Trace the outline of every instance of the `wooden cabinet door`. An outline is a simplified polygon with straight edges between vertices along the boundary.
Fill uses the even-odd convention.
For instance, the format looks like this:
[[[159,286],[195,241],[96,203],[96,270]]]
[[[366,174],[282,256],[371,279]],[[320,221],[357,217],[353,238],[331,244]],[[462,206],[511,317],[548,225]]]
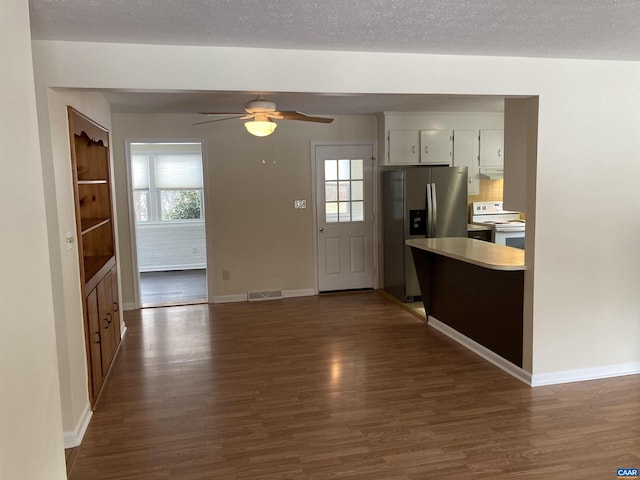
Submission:
[[[98,310],[100,321],[100,328],[102,339],[102,349],[101,354],[103,369],[103,374],[106,375],[111,364],[115,350],[115,329],[113,325],[114,319],[112,298],[112,284],[111,273],[107,273],[103,279],[98,284],[96,288],[98,300]]]
[[[390,130],[389,135],[388,164],[418,164],[420,159],[419,144],[419,132],[416,130]]]
[[[87,318],[90,342],[89,356],[91,381],[92,404],[97,399],[114,357],[118,345],[120,341],[120,321],[116,267],[109,271],[97,285],[87,296],[86,302],[87,308]]]
[[[90,342],[89,355],[91,382],[91,390],[93,398],[97,397],[103,382],[102,355],[102,335],[100,317],[98,309],[97,289],[93,289],[88,295],[86,299],[87,315]]]

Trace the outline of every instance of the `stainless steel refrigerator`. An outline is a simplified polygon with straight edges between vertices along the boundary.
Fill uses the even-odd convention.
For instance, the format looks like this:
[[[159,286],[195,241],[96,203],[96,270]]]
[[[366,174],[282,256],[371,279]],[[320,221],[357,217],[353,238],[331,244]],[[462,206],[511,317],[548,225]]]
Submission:
[[[442,167],[409,166],[385,170],[382,174],[384,266],[384,287],[386,291],[405,302],[420,300],[420,291],[410,248],[405,245],[405,240],[410,238],[431,237],[467,237],[467,167]]]

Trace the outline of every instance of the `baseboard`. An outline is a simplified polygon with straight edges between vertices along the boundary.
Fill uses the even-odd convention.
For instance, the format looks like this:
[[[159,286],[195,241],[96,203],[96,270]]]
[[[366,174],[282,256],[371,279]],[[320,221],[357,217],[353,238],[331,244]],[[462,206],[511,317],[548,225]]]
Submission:
[[[76,447],[80,445],[87,429],[92,416],[92,411],[88,402],[85,409],[78,422],[75,428],[72,432],[64,432],[64,448],[72,448]]]
[[[155,265],[151,267],[144,267],[139,269],[139,273],[165,272],[166,271],[192,270],[201,270],[206,269],[206,264],[173,264],[169,265]]]
[[[219,296],[214,296],[211,302],[215,304],[220,303],[226,303],[243,302],[247,302],[247,294],[246,293],[242,294],[239,294]]]
[[[282,292],[283,298],[292,298],[299,297],[314,296],[318,294],[314,289],[298,289],[296,290],[285,290]]]
[[[630,363],[618,364],[581,369],[569,370],[539,374],[532,375],[532,386],[541,386],[584,381],[616,377],[630,375],[640,374],[640,362],[632,362]]]
[[[243,294],[237,294],[231,295],[217,296],[213,297],[212,303],[226,303],[243,302],[247,302],[247,293]],[[317,291],[313,289],[298,289],[294,290],[282,290],[282,299],[289,298],[311,296],[317,295]]]
[[[131,302],[132,303],[123,303],[122,306],[123,310],[127,311],[130,310],[135,310],[135,304]]]
[[[531,385],[531,374],[500,356],[485,347],[431,316],[429,316],[428,325],[452,339],[517,379],[528,385]]]

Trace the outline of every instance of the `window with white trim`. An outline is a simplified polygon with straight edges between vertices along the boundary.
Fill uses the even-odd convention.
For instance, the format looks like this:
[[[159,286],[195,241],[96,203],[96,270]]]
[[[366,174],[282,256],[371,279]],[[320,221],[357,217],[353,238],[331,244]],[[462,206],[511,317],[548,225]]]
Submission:
[[[131,168],[135,219],[136,223],[149,223],[195,221],[202,221],[204,217],[202,157],[199,144],[131,144]]]

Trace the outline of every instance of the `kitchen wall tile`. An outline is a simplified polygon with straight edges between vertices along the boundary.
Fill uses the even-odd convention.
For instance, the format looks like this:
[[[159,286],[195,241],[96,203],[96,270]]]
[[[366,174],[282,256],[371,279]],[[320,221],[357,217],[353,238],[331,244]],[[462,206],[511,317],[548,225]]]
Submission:
[[[503,179],[497,179],[493,180],[489,179],[480,179],[480,195],[472,195],[468,196],[468,204],[469,220],[471,213],[471,206],[472,202],[481,201],[503,201]]]

